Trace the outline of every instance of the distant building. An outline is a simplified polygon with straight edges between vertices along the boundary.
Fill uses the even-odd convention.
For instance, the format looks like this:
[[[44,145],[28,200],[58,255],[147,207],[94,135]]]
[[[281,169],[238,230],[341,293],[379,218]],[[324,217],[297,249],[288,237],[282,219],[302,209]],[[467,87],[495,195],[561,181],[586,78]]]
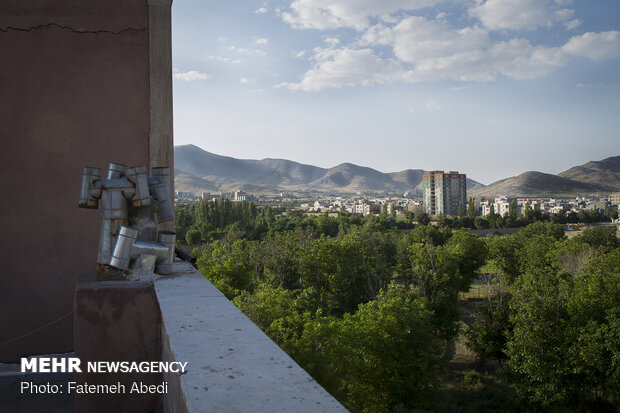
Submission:
[[[178,199],[196,199],[196,194],[195,192],[179,191],[175,191],[175,198]]]
[[[615,192],[617,193],[611,193],[609,196],[608,201],[609,201],[611,205],[620,205],[620,192]]]
[[[485,198],[481,199],[480,204],[481,215],[486,216],[490,214],[491,207],[492,205],[494,213],[502,217],[510,215],[510,205],[514,202],[516,207],[515,211],[516,217],[520,217],[525,210],[525,206],[527,202],[516,200],[518,199],[501,196],[494,199],[489,199]]]
[[[365,216],[371,214],[379,214],[381,211],[381,205],[367,200],[362,200],[353,206],[352,212],[357,214],[361,214]]]
[[[424,204],[425,212],[431,215],[445,214],[446,215],[458,215],[459,204],[465,210],[467,206],[466,187],[466,174],[460,174],[456,171],[431,171],[423,175]]]

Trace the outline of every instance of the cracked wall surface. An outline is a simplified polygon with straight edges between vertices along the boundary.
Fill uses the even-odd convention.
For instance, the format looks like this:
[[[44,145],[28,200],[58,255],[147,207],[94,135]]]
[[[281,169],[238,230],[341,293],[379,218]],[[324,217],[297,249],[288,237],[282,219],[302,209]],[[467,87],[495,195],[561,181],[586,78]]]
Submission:
[[[74,285],[77,276],[94,272],[99,231],[100,211],[77,208],[82,168],[86,166],[105,168],[110,160],[132,166],[149,164],[150,94],[149,73],[149,9],[147,0],[1,0],[0,6],[0,134],[2,143],[0,185],[0,248],[3,265],[0,281],[0,362],[16,360],[23,355],[72,351],[73,347],[73,316],[65,316],[73,310]]]

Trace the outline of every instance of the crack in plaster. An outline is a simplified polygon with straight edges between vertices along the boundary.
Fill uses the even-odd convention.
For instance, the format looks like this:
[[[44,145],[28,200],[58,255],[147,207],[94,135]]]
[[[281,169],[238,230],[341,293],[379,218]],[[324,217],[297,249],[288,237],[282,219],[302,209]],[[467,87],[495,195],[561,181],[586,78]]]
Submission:
[[[17,27],[9,26],[5,28],[0,27],[0,32],[6,33],[10,31],[18,31],[29,32],[37,30],[41,28],[48,27],[56,27],[62,29],[68,29],[75,33],[84,34],[97,34],[101,33],[112,34],[120,34],[124,32],[137,31],[143,31],[147,30],[147,27],[140,28],[136,28],[130,27],[122,29],[118,31],[106,30],[82,30],[76,29],[68,25],[62,25],[55,23],[48,23],[29,27],[30,28]]]

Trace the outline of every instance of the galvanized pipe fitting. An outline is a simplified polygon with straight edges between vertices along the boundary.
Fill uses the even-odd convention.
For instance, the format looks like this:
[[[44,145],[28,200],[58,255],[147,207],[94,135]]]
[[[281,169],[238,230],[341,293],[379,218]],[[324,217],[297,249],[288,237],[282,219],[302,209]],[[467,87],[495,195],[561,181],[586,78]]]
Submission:
[[[111,259],[109,265],[124,270],[128,270],[130,263],[131,251],[133,246],[136,241],[138,234],[138,230],[127,226],[122,226],[117,236],[113,254]]]
[[[143,166],[137,166],[139,167],[127,168],[127,176],[129,180],[135,184],[135,190],[134,194],[132,198],[132,206],[137,208],[138,207],[147,206],[151,204],[151,199],[146,173],[146,168]]]
[[[151,176],[159,181],[160,184],[164,184],[167,186],[169,193],[170,191],[170,168],[168,167],[156,167],[151,169]]]
[[[153,197],[156,198],[158,203],[157,208],[157,213],[158,223],[166,222],[174,220],[174,213],[171,202],[169,190],[167,185],[163,184],[158,184],[151,187],[153,193]]]
[[[158,242],[168,248],[166,259],[161,262],[158,261],[158,264],[156,268],[156,272],[162,274],[168,274],[172,272],[172,266],[174,259],[175,246],[176,238],[176,233],[169,231],[160,231],[158,234]]]
[[[101,179],[102,173],[100,168],[87,167],[83,169],[80,193],[80,198],[78,206],[84,208],[96,209],[98,206],[98,199],[101,195],[101,191],[94,188],[94,182]]]
[[[105,178],[109,180],[112,179],[116,179],[120,178],[126,174],[126,169],[127,169],[125,165],[114,163],[110,163],[108,169],[107,178]]]
[[[171,273],[175,247],[175,233],[165,231],[157,232],[156,222],[161,223],[175,220],[170,189],[170,169],[166,167],[153,168],[153,177],[147,177],[145,166],[129,167],[115,163],[110,163],[107,173],[107,179],[101,179],[102,171],[97,168],[84,168],[81,181],[79,206],[85,208],[98,208],[100,198],[102,221],[97,261],[98,267],[98,279],[117,279],[107,275],[112,267],[128,272],[153,271],[162,274]]]

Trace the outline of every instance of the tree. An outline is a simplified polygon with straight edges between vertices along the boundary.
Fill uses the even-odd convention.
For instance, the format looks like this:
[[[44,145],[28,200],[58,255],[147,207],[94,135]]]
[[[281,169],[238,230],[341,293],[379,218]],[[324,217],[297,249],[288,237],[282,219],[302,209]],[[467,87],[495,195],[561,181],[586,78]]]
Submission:
[[[485,303],[475,313],[475,320],[466,333],[468,341],[468,347],[480,357],[484,359],[491,359],[502,361],[506,359],[506,347],[508,340],[507,333],[512,330],[512,326],[510,322],[509,296],[504,296],[500,301],[492,297],[492,301]]]
[[[509,217],[514,221],[516,221],[517,217],[517,203],[516,199],[512,199],[510,202],[509,207]]]
[[[406,211],[405,216],[406,221],[409,223],[413,223],[414,217],[414,215],[412,211]]]
[[[510,320],[514,327],[511,337],[507,344],[507,364],[510,374],[510,380],[520,396],[545,406],[560,405],[566,403],[570,392],[578,385],[577,379],[572,372],[566,356],[569,352],[571,344],[577,338],[568,321],[568,311],[567,302],[571,287],[571,279],[552,269],[547,269],[536,274],[524,274],[520,279],[510,304],[511,315]]]
[[[605,216],[611,220],[615,220],[618,219],[618,206],[614,205],[609,207],[605,210]]]
[[[415,217],[417,221],[420,225],[427,225],[431,222],[430,217],[426,212],[421,212],[423,213],[416,214]]]
[[[221,291],[230,299],[238,295],[244,290],[252,291],[256,282],[255,277],[255,267],[250,258],[250,250],[252,243],[246,240],[242,239],[231,243],[225,243],[216,241],[202,246],[200,251],[200,255],[196,263],[199,271]]]
[[[612,411],[617,408],[620,395],[620,366],[617,362],[620,358],[620,252],[617,248],[607,254],[595,255],[575,275],[553,266],[546,266],[536,271],[522,274],[515,285],[513,298],[510,305],[511,313],[510,320],[515,326],[507,345],[509,379],[520,395],[545,407],[567,407],[573,410],[598,411]],[[562,248],[566,245],[559,243]],[[530,241],[537,244],[537,240]]]
[[[590,229],[585,229],[582,233],[575,237],[576,240],[583,242],[604,252],[608,252],[618,247],[618,239],[616,235],[616,230],[615,226],[597,226]]]
[[[522,245],[518,238],[512,235],[506,235],[504,236],[495,236],[491,237],[487,240],[488,256],[489,261],[499,272],[498,276],[501,282],[508,284],[512,284],[519,274],[519,264],[517,254]]]
[[[185,238],[186,243],[189,245],[196,245],[202,240],[202,236],[200,231],[194,228],[190,228],[186,233]]]
[[[467,213],[468,217],[472,219],[475,219],[477,215],[477,210],[476,205],[475,198],[470,198],[468,202]]]
[[[483,217],[477,216],[474,220],[474,224],[477,229],[488,229],[489,227],[489,221]]]
[[[385,221],[388,217],[388,207],[387,203],[384,203],[382,206],[380,216],[381,219]]]
[[[358,311],[353,314],[345,314],[342,319],[318,317],[306,324],[303,334],[293,351],[296,360],[331,393],[336,395],[351,411],[364,412],[389,412],[398,404],[408,408],[429,405],[439,388],[443,364],[444,342],[434,334],[433,315],[426,300],[409,290],[392,284],[373,301],[359,306]]]

